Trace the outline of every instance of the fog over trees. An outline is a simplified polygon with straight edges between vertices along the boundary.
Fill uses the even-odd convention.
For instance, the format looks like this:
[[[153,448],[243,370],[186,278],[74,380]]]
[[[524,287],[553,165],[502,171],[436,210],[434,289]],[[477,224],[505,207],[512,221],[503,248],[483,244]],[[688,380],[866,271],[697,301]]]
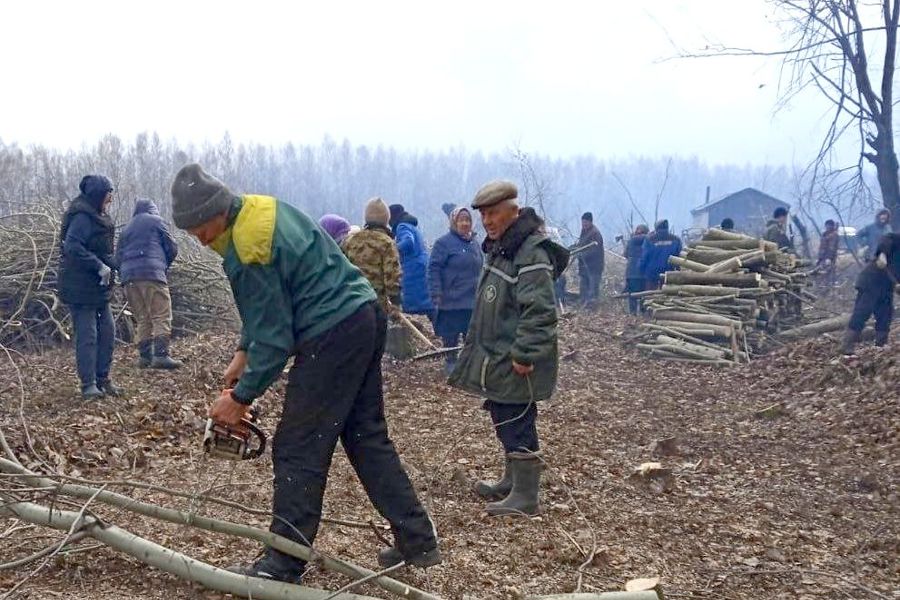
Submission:
[[[605,235],[623,234],[630,225],[653,221],[658,196],[660,218],[668,218],[677,231],[690,226],[690,209],[704,203],[707,185],[713,198],[751,186],[794,204],[797,187],[793,173],[785,166],[711,165],[696,158],[671,157],[635,157],[603,159],[592,156],[557,158],[511,146],[507,152],[488,154],[460,147],[438,150],[405,151],[383,146],[371,147],[326,138],[317,144],[299,143],[275,147],[235,141],[227,133],[218,143],[198,145],[161,139],[155,133],[143,133],[129,141],[111,134],[77,151],[63,151],[41,146],[24,148],[0,141],[0,212],[16,212],[37,199],[57,203],[61,209],[77,192],[77,183],[85,173],[107,173],[117,187],[118,201],[112,213],[118,224],[127,221],[134,198],[144,195],[157,201],[163,214],[167,215],[171,178],[182,164],[196,160],[239,192],[270,194],[297,206],[315,218],[330,211],[347,217],[352,223],[360,223],[365,200],[379,194],[389,203],[401,203],[419,219],[427,236],[432,239],[444,232],[445,218],[440,207],[445,202],[468,203],[478,188],[492,178],[509,178],[519,184],[527,203],[538,205],[553,225],[577,233],[581,212],[591,211]]]

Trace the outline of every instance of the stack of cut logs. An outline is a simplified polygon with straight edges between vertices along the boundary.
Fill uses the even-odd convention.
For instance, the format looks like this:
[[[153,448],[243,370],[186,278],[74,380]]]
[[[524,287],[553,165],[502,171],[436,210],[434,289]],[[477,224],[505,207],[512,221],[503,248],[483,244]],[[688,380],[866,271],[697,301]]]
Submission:
[[[761,347],[765,333],[800,323],[802,301],[816,299],[805,289],[808,275],[799,269],[805,264],[794,255],[779,251],[776,244],[741,234],[711,228],[700,240],[669,260],[671,266],[679,269],[664,273],[662,289],[638,293],[652,318],[641,326],[644,331],[639,348],[654,357],[668,360],[720,364],[748,363],[750,354]]]

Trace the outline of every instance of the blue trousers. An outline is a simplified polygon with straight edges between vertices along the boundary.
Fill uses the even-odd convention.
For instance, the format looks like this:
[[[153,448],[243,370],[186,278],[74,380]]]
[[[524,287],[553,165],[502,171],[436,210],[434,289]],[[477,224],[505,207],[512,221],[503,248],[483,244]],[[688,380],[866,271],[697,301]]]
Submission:
[[[69,305],[69,310],[72,317],[75,335],[76,365],[79,378],[83,387],[108,379],[113,355],[115,339],[115,325],[113,315],[109,303],[99,305]]]

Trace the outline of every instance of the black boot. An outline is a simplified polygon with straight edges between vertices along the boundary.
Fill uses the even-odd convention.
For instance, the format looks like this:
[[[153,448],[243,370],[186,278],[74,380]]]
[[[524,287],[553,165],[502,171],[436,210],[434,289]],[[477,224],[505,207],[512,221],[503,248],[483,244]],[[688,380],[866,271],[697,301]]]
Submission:
[[[154,352],[151,364],[151,368],[158,369],[165,369],[169,370],[179,368],[183,365],[181,361],[173,359],[169,356],[169,340],[168,336],[158,336],[153,340]]]
[[[855,346],[859,343],[861,335],[859,332],[849,329],[847,329],[844,335],[841,346],[841,351],[844,356],[853,356],[855,353]]]
[[[305,563],[299,559],[269,548],[261,558],[252,564],[230,566],[226,570],[233,573],[250,577],[256,577],[293,584],[300,584],[305,568]]]
[[[486,508],[487,512],[490,516],[519,515],[533,516],[539,514],[540,510],[539,499],[539,491],[542,467],[542,463],[538,455],[526,453],[509,453],[510,467],[512,471],[512,490],[504,501],[489,503]]]
[[[875,347],[882,347],[886,346],[888,342],[889,332],[887,331],[875,331]]]
[[[105,395],[116,397],[123,395],[124,391],[122,388],[116,385],[108,378],[100,379],[98,378],[96,387]]]
[[[507,457],[505,461],[504,472],[500,480],[491,482],[486,480],[480,480],[475,485],[475,490],[478,495],[487,500],[497,500],[505,498],[510,492],[512,488],[512,473],[510,465],[511,460]]]
[[[150,368],[153,355],[153,340],[150,339],[139,341],[138,346],[139,355],[138,366],[141,368]]]

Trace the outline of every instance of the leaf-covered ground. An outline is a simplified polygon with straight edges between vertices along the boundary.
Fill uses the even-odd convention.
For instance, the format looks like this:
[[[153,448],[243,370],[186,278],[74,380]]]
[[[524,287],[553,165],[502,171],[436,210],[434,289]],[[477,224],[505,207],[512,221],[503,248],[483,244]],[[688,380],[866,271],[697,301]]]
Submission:
[[[826,337],[785,347],[738,370],[648,361],[628,345],[629,323],[625,316],[571,314],[561,326],[561,382],[555,401],[540,408],[539,427],[548,465],[542,492],[544,512],[540,518],[488,518],[470,487],[476,479],[497,474],[502,455],[479,401],[446,387],[438,360],[386,365],[386,404],[392,436],[440,533],[445,564],[427,571],[403,571],[398,577],[447,598],[518,598],[533,594],[573,591],[581,573],[582,591],[620,589],[631,577],[660,576],[669,598],[749,600],[796,598],[900,598],[900,338],[889,351],[866,349],[853,364],[835,360],[836,340]],[[258,509],[267,509],[271,498],[270,457],[236,464],[208,459],[199,451],[206,404],[215,396],[233,341],[229,335],[179,340],[174,350],[188,365],[174,374],[131,369],[133,350],[119,351],[115,374],[129,392],[125,398],[84,405],[75,393],[72,358],[63,351],[17,361],[25,387],[21,398],[10,364],[0,367],[1,424],[24,461],[36,464],[24,433],[24,420],[36,456],[68,475],[103,480],[131,479],[198,492],[217,486],[217,494]],[[92,599],[218,598],[222,595],[195,587],[104,548],[57,557],[24,587],[22,597]],[[92,508],[113,523],[219,566],[253,558],[259,549],[255,544],[186,528],[158,524],[98,505]],[[382,524],[339,449],[332,470],[325,506],[329,517]],[[373,568],[379,543],[373,530],[325,523],[316,545],[321,549]],[[0,519],[0,563],[26,554],[60,537],[52,531],[32,529],[5,534],[14,522]],[[115,488],[145,499],[266,527],[268,519],[196,501],[172,499],[155,492]],[[279,388],[263,398],[263,426],[271,431],[279,416]],[[349,580],[315,570],[307,576],[308,585],[335,590]],[[631,476],[640,463],[659,461],[670,475],[650,480]],[[31,571],[0,571],[0,593]],[[377,589],[366,585],[359,592],[384,597]]]

